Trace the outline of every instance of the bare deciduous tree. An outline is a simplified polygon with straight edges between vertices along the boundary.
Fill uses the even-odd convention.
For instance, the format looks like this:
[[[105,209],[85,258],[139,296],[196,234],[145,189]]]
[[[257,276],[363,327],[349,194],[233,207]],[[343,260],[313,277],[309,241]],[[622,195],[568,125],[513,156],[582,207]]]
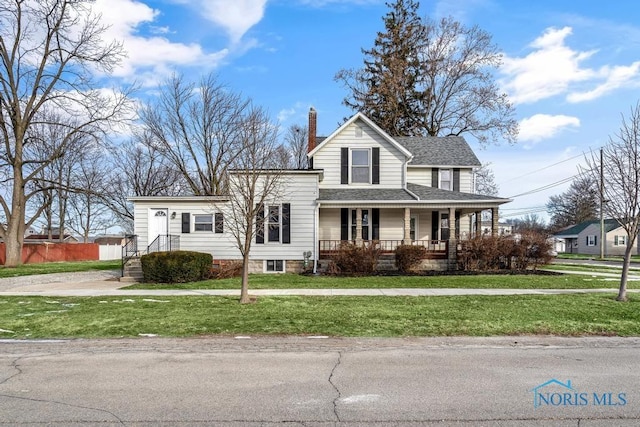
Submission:
[[[144,132],[134,133],[131,139],[117,146],[112,148],[113,161],[109,175],[110,184],[101,194],[102,202],[109,207],[118,221],[119,225],[129,232],[133,232],[133,222],[134,218],[133,205],[128,201],[128,197],[135,196],[176,196],[186,194],[188,191],[181,172],[154,148],[149,134]]]
[[[40,170],[63,153],[78,134],[98,134],[115,121],[119,120],[128,103],[126,94],[121,93],[106,95],[104,91],[96,89],[92,77],[94,70],[110,73],[125,53],[119,42],[105,43],[103,39],[107,28],[101,24],[100,18],[91,11],[91,2],[83,0],[41,0],[37,1],[7,0],[0,4],[0,145],[0,166],[7,178],[1,182],[7,187],[0,194],[0,205],[7,223],[0,225],[0,235],[6,243],[6,267],[20,264],[25,228],[42,213],[43,206],[36,208],[31,219],[27,219],[27,204],[37,193],[37,189],[27,192],[31,182],[37,178]],[[38,140],[31,137],[31,127],[40,122],[48,123],[48,115],[42,113],[46,110],[60,112],[74,119],[50,124],[60,126],[66,136],[47,158],[31,159],[29,147]]]
[[[249,102],[218,83],[213,75],[206,76],[198,84],[188,83],[181,76],[173,75],[160,90],[160,95],[141,109],[139,113],[144,129],[148,136],[145,142],[149,144],[179,170],[192,193],[196,195],[219,195],[225,192],[225,180],[229,166],[242,149],[241,132],[244,118],[249,107]]]
[[[225,205],[225,224],[243,258],[242,282],[240,303],[251,302],[248,292],[249,278],[249,255],[256,236],[264,236],[266,224],[264,218],[271,213],[265,210],[269,204],[279,204],[284,186],[283,170],[278,167],[278,156],[277,129],[269,119],[268,115],[260,108],[252,107],[248,114],[244,117],[242,125],[239,129],[243,148],[233,162],[233,169],[228,184],[229,201]]]
[[[308,126],[291,125],[287,130],[284,139],[284,147],[288,154],[288,162],[284,167],[291,169],[308,169],[308,162],[307,153],[308,149]]]
[[[628,117],[622,117],[622,123],[619,132],[610,138],[608,142],[602,150],[602,163],[598,154],[594,154],[586,159],[588,167],[583,173],[599,183],[601,168],[604,179],[604,213],[609,217],[617,220],[628,235],[626,245],[622,272],[617,301],[627,301],[627,282],[631,257],[640,231],[640,103],[631,109]]]
[[[546,206],[551,219],[550,227],[554,230],[559,230],[568,226],[595,219],[598,217],[599,209],[599,188],[594,176],[582,174],[575,179],[571,184],[568,190],[559,195],[551,196]]]

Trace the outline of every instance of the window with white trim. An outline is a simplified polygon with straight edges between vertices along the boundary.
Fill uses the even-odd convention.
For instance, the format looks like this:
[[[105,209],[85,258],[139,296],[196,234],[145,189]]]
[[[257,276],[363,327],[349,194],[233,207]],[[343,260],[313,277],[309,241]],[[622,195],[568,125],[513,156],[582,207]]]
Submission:
[[[268,208],[268,217],[267,221],[268,233],[268,242],[280,242],[280,232],[281,226],[280,222],[281,218],[280,211],[280,205],[270,205]]]
[[[213,231],[213,215],[209,214],[195,214],[194,217],[194,231]]]
[[[587,246],[596,246],[596,235],[587,235]]]
[[[351,149],[351,183],[370,183],[371,166],[370,159],[370,150],[366,149]]]
[[[453,183],[452,170],[450,169],[440,169],[439,174],[440,172],[440,179],[439,188],[442,189],[452,191],[453,189]]]
[[[266,260],[265,263],[265,271],[269,273],[281,273],[285,271],[285,264],[284,260]]]
[[[615,236],[614,239],[614,245],[617,246],[626,246],[626,238],[627,236],[622,235],[620,236]]]

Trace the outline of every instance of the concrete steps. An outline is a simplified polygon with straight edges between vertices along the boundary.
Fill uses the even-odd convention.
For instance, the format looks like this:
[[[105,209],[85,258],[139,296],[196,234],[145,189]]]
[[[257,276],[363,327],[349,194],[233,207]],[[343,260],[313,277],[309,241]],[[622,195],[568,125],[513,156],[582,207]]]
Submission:
[[[124,268],[123,277],[119,279],[122,282],[129,282],[133,283],[143,281],[143,275],[141,263],[139,257],[135,257],[130,259],[125,263]]]

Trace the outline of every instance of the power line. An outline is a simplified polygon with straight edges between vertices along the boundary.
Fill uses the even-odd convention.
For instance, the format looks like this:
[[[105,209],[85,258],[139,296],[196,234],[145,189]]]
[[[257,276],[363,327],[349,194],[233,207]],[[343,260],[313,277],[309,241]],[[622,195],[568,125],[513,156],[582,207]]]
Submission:
[[[568,158],[550,165],[541,168],[524,174],[510,179],[497,184],[499,186],[505,183],[511,182],[516,180],[536,173],[550,168],[566,162],[575,159],[579,157],[583,157],[586,153],[581,153],[581,154]]]
[[[507,197],[510,198],[514,198],[532,194],[546,190],[566,183],[571,181],[577,177],[579,176],[579,174],[575,174],[577,175],[574,175],[556,182],[522,193],[515,195]]]

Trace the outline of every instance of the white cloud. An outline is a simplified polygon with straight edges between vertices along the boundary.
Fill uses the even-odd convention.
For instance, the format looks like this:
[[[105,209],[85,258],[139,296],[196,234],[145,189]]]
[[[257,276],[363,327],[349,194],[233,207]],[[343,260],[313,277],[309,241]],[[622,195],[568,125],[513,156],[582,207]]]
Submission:
[[[568,101],[574,103],[593,100],[622,87],[636,87],[640,86],[640,61],[637,61],[628,66],[618,66],[610,67],[606,66],[601,69],[601,75],[605,76],[606,80],[595,88],[591,90],[582,92],[576,92],[570,93],[567,97]]]
[[[551,138],[563,130],[570,127],[574,128],[580,126],[580,120],[576,117],[560,115],[537,114],[520,121],[520,125],[519,140],[523,142],[531,142],[535,143],[545,139]]]
[[[640,86],[640,60],[629,65],[605,65],[596,69],[582,66],[585,61],[593,58],[597,50],[582,51],[572,49],[566,45],[565,40],[572,32],[572,27],[565,27],[561,29],[549,28],[529,45],[534,50],[523,58],[505,56],[501,72],[506,76],[501,82],[505,91],[509,93],[511,101],[517,104],[531,103],[557,95],[566,95],[566,100],[573,103],[593,100],[620,88]]]
[[[136,0],[97,0],[92,7],[94,11],[102,15],[102,24],[110,26],[105,35],[105,40],[115,39],[123,42],[127,55],[120,66],[114,70],[113,76],[129,79],[136,79],[145,86],[154,85],[171,73],[176,66],[193,66],[197,65],[215,68],[229,53],[228,49],[208,53],[197,43],[186,44],[174,42],[167,38],[158,36],[145,37],[139,33],[140,26],[153,23],[160,12]],[[152,31],[157,33],[158,27],[151,27]],[[170,29],[164,27],[163,32],[169,33]]]
[[[502,71],[507,77],[503,84],[504,88],[510,95],[510,100],[516,104],[533,102],[565,92],[571,83],[592,79],[595,73],[591,70],[581,68],[581,62],[593,55],[596,51],[589,51],[581,52],[572,50],[564,44],[564,39],[573,32],[569,26],[561,29],[549,28],[529,46],[536,50],[522,58],[512,58],[505,55]]]
[[[264,15],[267,0],[201,0],[200,4],[203,16],[210,21],[223,28],[229,35],[233,43],[237,43],[248,30],[261,21]]]
[[[280,123],[286,122],[290,119],[294,118],[297,122],[297,124],[304,124],[306,119],[306,115],[310,105],[302,102],[296,102],[292,107],[280,110],[277,115],[277,118]]]

